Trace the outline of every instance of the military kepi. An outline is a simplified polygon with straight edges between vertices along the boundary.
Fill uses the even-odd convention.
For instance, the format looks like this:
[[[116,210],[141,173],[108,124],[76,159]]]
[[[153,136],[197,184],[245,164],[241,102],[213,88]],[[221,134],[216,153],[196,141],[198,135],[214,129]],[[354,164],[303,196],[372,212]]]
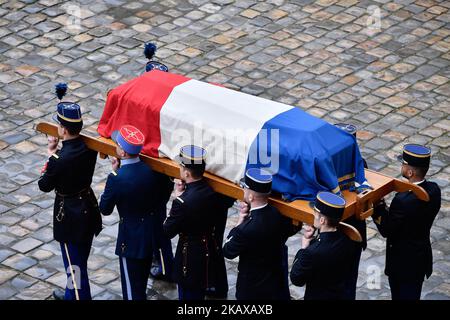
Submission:
[[[270,193],[272,188],[272,174],[266,170],[261,168],[251,168],[246,171],[244,178],[240,181],[242,187],[247,188],[256,192],[266,194]]]
[[[197,168],[206,166],[206,155],[207,153],[205,149],[201,147],[193,145],[186,145],[181,148],[179,156],[176,157],[176,160],[183,166],[189,168]]]
[[[344,123],[336,123],[335,126],[342,130],[343,130],[348,133],[351,134],[356,137],[357,127],[355,125]]]
[[[154,70],[165,71],[163,72],[168,72],[168,67],[165,65],[157,61],[151,60],[155,54],[157,48],[155,44],[151,43],[146,43],[144,49],[144,54],[149,61],[148,61],[146,65],[145,70],[147,72]]]
[[[61,101],[57,104],[57,112],[52,117],[54,121],[66,127],[77,126],[82,125],[82,115],[80,107],[78,104],[71,102],[65,102]],[[59,100],[61,100],[65,95],[67,91],[67,83],[58,83],[55,87],[55,93]]]
[[[342,197],[330,192],[319,192],[316,197],[315,206],[314,204],[314,209],[323,215],[332,218],[337,219],[341,219],[344,212],[346,202]]]
[[[141,151],[143,147],[145,140],[143,133],[135,127],[131,125],[124,125],[118,131],[114,131],[111,136],[112,140],[116,142],[124,151],[131,155],[138,155]]]
[[[431,155],[431,149],[422,145],[414,144],[407,144],[403,146],[403,151],[402,155],[399,155],[398,158],[402,163],[412,166],[417,167],[429,167],[430,163]]]

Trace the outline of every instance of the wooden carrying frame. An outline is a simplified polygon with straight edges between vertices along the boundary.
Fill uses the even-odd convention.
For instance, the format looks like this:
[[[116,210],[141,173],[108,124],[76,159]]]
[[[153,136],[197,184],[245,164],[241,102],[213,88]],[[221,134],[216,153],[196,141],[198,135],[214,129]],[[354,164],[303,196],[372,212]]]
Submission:
[[[411,191],[421,200],[425,201],[429,201],[429,197],[426,191],[417,185],[406,182],[366,169],[365,174],[367,180],[374,189],[366,191],[360,194],[346,190],[343,191],[343,195],[346,201],[346,205],[342,220],[354,215],[361,220],[365,219],[372,215],[374,204],[388,194],[394,191],[398,192]],[[313,210],[307,200],[297,200],[290,202],[283,201],[281,198],[273,197],[269,197],[269,203],[275,207],[284,215],[292,219],[294,224],[306,223],[312,226],[314,219]],[[236,199],[243,200],[243,189],[237,185],[229,181],[212,174],[205,172],[204,177],[213,189],[217,192]],[[173,161],[167,158],[155,158],[141,154],[140,158],[154,170],[172,177],[179,178],[179,165]],[[87,146],[87,147],[100,153],[100,157],[104,158],[107,156],[116,156],[116,144],[110,139],[101,137],[97,138],[80,134]],[[37,123],[35,130],[53,136],[58,137],[57,126],[58,125],[46,122]],[[361,236],[355,228],[347,224],[340,222],[340,229],[345,233],[353,240],[361,242],[362,240]]]

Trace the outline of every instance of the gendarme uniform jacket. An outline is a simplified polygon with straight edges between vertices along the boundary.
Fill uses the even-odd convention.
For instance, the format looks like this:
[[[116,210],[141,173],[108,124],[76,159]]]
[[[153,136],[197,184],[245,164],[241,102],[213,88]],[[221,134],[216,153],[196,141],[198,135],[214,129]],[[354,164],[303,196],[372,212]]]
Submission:
[[[421,201],[411,192],[405,192],[397,193],[393,199],[389,209],[384,206],[375,207],[373,218],[382,236],[387,238],[386,257],[386,264],[385,271],[386,275],[405,280],[423,280],[426,275],[427,279],[432,273],[432,265],[433,261],[430,240],[430,230],[434,220],[440,209],[441,203],[441,191],[437,184],[433,182],[425,181],[419,184],[429,194],[430,202]]]
[[[95,151],[88,149],[80,137],[62,142],[63,146],[58,152],[49,158],[45,171],[38,182],[40,190],[45,192],[49,192],[55,189],[56,197],[55,196],[53,223],[54,223],[54,239],[60,242],[68,242],[77,244],[91,242],[93,235],[98,235],[102,228],[101,216],[98,207],[97,200],[90,186],[95,167],[97,155]]]
[[[360,234],[362,238],[362,242],[359,245],[364,251],[367,247],[367,232],[366,221],[364,220],[360,220],[355,216],[357,215],[352,215],[344,221],[344,222],[349,224],[356,228]]]
[[[265,206],[251,210],[248,218],[238,226],[232,229],[229,234],[223,249],[224,256],[229,259],[233,259],[239,255],[238,274],[236,286],[236,298],[240,300],[269,299],[283,299],[285,278],[283,267],[283,247],[288,237],[296,233],[299,229],[293,226],[289,219],[281,215],[276,208],[267,205]]]
[[[209,286],[208,279],[208,274],[210,266],[210,256],[215,248],[212,233],[216,221],[217,207],[217,198],[216,194],[203,178],[195,182],[186,184],[186,188],[182,195],[173,200],[171,210],[163,226],[165,234],[170,238],[174,238],[178,233],[179,237],[174,262],[174,270],[173,279],[181,286],[185,289],[203,289]]]
[[[346,298],[345,287],[345,282],[351,270],[351,262],[356,249],[357,244],[351,240],[344,234],[339,231],[321,233],[317,239],[312,240],[310,244],[307,248],[299,250],[295,257],[290,275],[291,282],[297,286],[301,286],[306,285],[304,300],[340,300]]]
[[[162,192],[173,186],[168,177],[153,171],[148,165],[136,158],[130,159],[122,160],[122,166],[115,172],[110,173],[107,180],[104,192],[101,197],[100,204],[100,210],[103,215],[107,215],[111,214],[116,206],[120,217],[118,234],[115,253],[119,256],[127,258],[142,259],[147,258],[152,255],[152,234],[154,220],[161,209],[161,199],[166,199]]]

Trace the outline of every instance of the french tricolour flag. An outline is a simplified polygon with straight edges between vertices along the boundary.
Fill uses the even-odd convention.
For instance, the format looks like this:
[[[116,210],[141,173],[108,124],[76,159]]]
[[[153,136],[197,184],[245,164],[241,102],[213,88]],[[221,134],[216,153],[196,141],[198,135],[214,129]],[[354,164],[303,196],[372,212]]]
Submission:
[[[145,144],[142,153],[155,157],[167,157],[173,160],[183,145],[194,144],[207,149],[207,171],[237,183],[249,167],[265,167],[274,174],[273,190],[282,194],[286,200],[301,199],[313,199],[318,191],[329,190],[335,192],[365,182],[363,163],[355,138],[342,130],[295,107],[239,92],[216,85],[195,80],[179,75],[154,70],[146,73],[111,90],[108,95],[104,111],[97,130],[101,136],[110,137],[111,133],[127,123],[140,129],[145,135]]]

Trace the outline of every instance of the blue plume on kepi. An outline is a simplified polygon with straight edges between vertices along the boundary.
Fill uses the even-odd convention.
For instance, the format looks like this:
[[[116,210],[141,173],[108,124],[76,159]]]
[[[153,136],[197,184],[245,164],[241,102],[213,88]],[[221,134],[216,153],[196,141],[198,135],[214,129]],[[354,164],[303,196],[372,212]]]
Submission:
[[[147,43],[145,44],[144,53],[147,59],[152,59],[155,53],[157,48],[155,44],[151,43]]]
[[[55,85],[55,91],[56,95],[60,101],[63,98],[66,93],[68,88],[66,83],[59,83]]]

